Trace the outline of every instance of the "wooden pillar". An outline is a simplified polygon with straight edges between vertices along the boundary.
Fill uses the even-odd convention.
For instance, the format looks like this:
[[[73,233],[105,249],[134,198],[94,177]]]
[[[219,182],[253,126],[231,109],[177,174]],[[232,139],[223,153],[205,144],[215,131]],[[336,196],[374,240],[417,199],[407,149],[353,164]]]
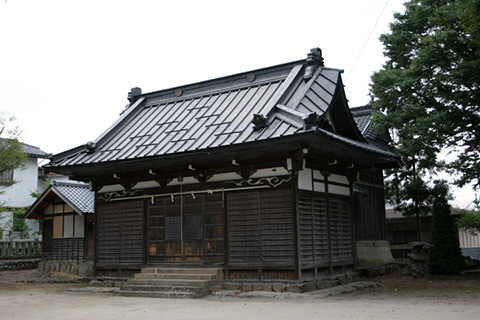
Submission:
[[[302,281],[301,257],[300,252],[300,231],[299,210],[298,205],[299,201],[298,190],[298,168],[295,168],[292,172],[292,176],[293,184],[292,186],[294,194],[293,198],[295,202],[294,207],[294,227],[296,243],[296,253],[295,266],[296,270],[295,271],[297,280]]]
[[[331,228],[330,224],[331,224],[330,214],[331,216],[330,207],[330,202],[329,187],[328,178],[330,174],[330,172],[325,171],[321,173],[324,176],[325,180],[325,190],[326,202],[327,224],[328,253],[329,269],[330,275],[334,274],[333,273],[332,259]]]

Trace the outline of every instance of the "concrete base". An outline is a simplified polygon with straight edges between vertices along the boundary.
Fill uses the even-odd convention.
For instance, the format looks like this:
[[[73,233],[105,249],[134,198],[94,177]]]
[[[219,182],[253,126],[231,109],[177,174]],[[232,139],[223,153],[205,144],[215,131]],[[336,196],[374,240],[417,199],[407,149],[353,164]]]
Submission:
[[[390,245],[388,241],[380,240],[369,240],[365,241],[357,241],[356,248],[357,246],[357,260],[359,268],[368,268],[383,265],[390,264],[395,262],[390,249]]]

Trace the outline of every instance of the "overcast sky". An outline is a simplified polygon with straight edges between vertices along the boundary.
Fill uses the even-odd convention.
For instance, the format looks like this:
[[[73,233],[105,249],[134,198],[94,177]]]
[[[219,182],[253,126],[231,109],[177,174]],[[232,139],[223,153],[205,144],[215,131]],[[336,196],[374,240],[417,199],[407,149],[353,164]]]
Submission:
[[[58,153],[95,139],[115,121],[127,103],[127,94],[131,87],[141,87],[144,93],[228,75],[305,58],[311,47],[321,47],[326,66],[344,70],[343,78],[350,107],[368,104],[370,76],[384,63],[383,47],[378,39],[379,35],[389,31],[388,24],[393,21],[393,12],[403,11],[403,0],[346,0],[314,1],[292,0],[192,1],[94,0],[71,1],[33,0],[0,0],[0,114],[16,116],[24,142],[37,146],[48,153]],[[461,201],[460,205],[469,203],[470,199]]]

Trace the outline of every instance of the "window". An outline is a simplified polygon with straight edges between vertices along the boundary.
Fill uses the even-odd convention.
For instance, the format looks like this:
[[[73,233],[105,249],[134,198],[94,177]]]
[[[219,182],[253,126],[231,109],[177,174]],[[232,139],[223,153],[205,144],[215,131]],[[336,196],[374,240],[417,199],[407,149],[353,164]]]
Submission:
[[[13,183],[13,170],[9,169],[7,169],[7,170],[1,173],[0,176],[0,184],[9,184]]]
[[[53,238],[80,238],[84,237],[85,216],[81,216],[76,214],[70,214],[72,215],[55,216],[53,220],[54,227]]]

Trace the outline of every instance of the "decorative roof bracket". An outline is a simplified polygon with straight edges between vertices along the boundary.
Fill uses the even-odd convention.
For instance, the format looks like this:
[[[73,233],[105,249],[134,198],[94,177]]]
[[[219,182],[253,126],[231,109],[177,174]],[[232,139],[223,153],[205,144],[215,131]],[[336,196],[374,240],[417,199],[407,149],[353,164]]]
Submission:
[[[315,112],[313,112],[303,119],[304,120],[306,129],[310,129],[312,127],[317,127],[319,126],[321,122],[321,117]]]
[[[306,65],[304,74],[303,79],[308,81],[308,80],[312,78],[315,72],[319,66],[324,66],[324,62],[321,49],[317,47],[310,50],[310,53],[308,53],[306,61]]]
[[[252,122],[254,126],[253,130],[259,130],[265,128],[267,125],[267,119],[264,115],[260,114],[255,114],[254,113]]]
[[[130,103],[130,104],[134,103],[142,93],[142,92],[141,88],[137,87],[133,87],[135,88],[132,88],[128,94],[127,100],[128,99]]]
[[[85,149],[88,154],[90,154],[94,153],[97,147],[96,143],[92,142],[93,141],[88,141],[90,142],[87,142],[84,146]]]

